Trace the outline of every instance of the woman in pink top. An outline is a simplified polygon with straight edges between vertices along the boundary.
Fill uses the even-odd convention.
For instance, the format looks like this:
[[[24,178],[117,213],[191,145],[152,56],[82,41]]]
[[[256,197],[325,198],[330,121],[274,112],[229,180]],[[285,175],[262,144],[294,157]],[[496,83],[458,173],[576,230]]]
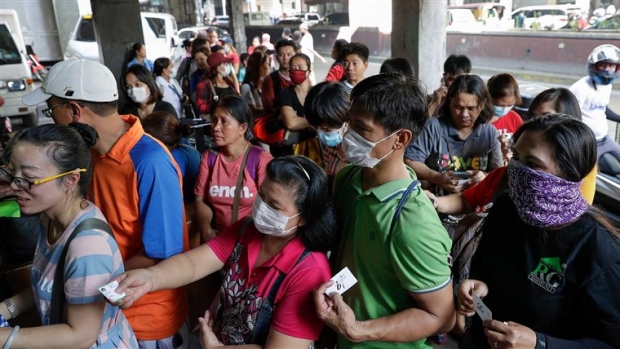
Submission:
[[[273,157],[261,148],[253,146],[250,141],[253,137],[251,132],[252,126],[252,114],[248,104],[238,97],[230,96],[219,101],[212,114],[212,135],[217,148],[206,150],[202,156],[200,167],[194,190],[196,197],[196,208],[197,226],[206,242],[236,221],[251,214],[251,209],[260,185],[265,178],[266,165]],[[238,210],[235,218],[233,208],[236,194],[238,194]],[[236,188],[241,173],[242,177],[242,187],[237,192]],[[247,157],[242,170],[242,164],[247,153]]]
[[[220,293],[219,307],[215,313],[206,312],[201,321],[201,343],[206,349],[230,345],[254,344],[266,348],[308,348],[320,334],[323,324],[317,316],[312,297],[313,290],[329,279],[331,274],[325,253],[332,246],[336,225],[335,214],[325,172],[308,158],[301,156],[286,156],[271,161],[267,167],[267,176],[261,186],[252,209],[252,217],[234,224],[207,243],[185,253],[169,258],[150,268],[132,270],[115,278],[121,283],[116,292],[126,292],[127,296],[121,300],[120,305],[126,307],[145,294],[156,290],[180,287],[223,269],[225,274]],[[209,322],[213,314],[214,326]]]

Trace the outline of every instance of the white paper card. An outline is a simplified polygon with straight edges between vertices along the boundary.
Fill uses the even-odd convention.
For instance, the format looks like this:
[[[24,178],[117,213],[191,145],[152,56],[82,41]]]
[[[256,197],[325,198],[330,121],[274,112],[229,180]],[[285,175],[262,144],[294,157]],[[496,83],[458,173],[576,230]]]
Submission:
[[[116,293],[115,291],[118,286],[119,285],[117,281],[113,281],[103,286],[99,287],[99,291],[112,303],[115,303],[119,301],[127,295],[124,292],[120,294]]]
[[[488,307],[483,303],[476,293],[472,291],[472,295],[474,303],[474,307],[476,312],[480,317],[483,321],[488,320],[492,320],[492,313]]]
[[[330,296],[334,293],[342,294],[350,288],[357,283],[357,279],[353,275],[347,267],[346,267],[333,277],[331,279],[335,283],[327,289],[325,293]]]
[[[469,183],[469,179],[459,179],[457,183],[457,187],[458,186],[464,185]]]

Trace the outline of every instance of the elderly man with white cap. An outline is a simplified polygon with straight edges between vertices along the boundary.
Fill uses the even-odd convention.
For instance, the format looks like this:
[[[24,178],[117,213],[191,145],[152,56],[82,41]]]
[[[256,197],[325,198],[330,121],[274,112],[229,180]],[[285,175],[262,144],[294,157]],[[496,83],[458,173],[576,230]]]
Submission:
[[[318,52],[314,50],[313,39],[312,35],[308,29],[308,24],[305,22],[299,25],[299,30],[302,35],[301,41],[299,43],[301,47],[301,52],[307,55],[310,59],[313,66],[314,64],[314,56],[318,57],[324,64],[326,61]],[[314,66],[310,75],[310,80],[313,85],[316,84],[316,80],[314,72]]]
[[[138,118],[133,115],[119,115],[117,111],[118,90],[114,74],[105,66],[96,62],[72,59],[60,62],[52,67],[41,87],[22,97],[24,104],[32,106],[45,102],[48,108],[42,112],[56,123],[66,125],[73,122],[88,124],[98,132],[98,140],[91,150],[93,154],[93,169],[90,198],[104,214],[114,233],[126,270],[151,266],[188,248],[187,231],[182,197],[180,172],[169,151],[159,142],[144,132]],[[173,348],[173,338],[180,338],[179,334],[187,317],[187,304],[185,291],[181,289],[154,292],[141,299],[137,305],[123,311],[138,339],[141,348]]]

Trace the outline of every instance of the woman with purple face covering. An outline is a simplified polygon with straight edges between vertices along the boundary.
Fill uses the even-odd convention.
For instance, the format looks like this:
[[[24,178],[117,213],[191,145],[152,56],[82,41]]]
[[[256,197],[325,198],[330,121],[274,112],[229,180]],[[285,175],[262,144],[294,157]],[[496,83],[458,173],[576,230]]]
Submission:
[[[471,265],[470,278],[460,284],[458,294],[458,313],[473,318],[470,333],[475,348],[620,348],[620,297],[616,294],[620,288],[620,234],[597,210],[590,206],[580,193],[581,182],[596,164],[596,140],[591,130],[580,121],[562,114],[549,114],[525,123],[514,135],[514,155],[507,169],[509,190],[497,199],[482,228],[482,237]],[[475,313],[481,306],[472,293],[478,296],[490,311],[484,321]]]

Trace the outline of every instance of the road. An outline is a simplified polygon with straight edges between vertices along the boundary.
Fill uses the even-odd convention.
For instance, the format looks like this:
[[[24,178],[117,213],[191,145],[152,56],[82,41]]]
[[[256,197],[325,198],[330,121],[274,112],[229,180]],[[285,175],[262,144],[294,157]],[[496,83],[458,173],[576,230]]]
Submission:
[[[326,75],[332,63],[332,61],[327,54],[320,53],[327,59],[327,63],[322,63],[320,60],[316,59],[314,69],[317,80],[322,81]],[[546,83],[534,81],[519,81],[519,83],[524,83],[530,85],[541,86],[535,88],[541,90],[552,87],[563,87],[568,88],[568,85],[550,85]],[[610,104],[611,108],[617,112],[620,112],[620,91],[613,91]],[[378,74],[380,69],[380,63],[370,61],[366,72],[366,76]],[[53,122],[52,120],[44,117],[40,111],[45,107],[39,107],[39,123],[41,124]],[[616,130],[616,124],[612,122],[609,122],[609,134],[614,139]],[[480,75],[486,82],[491,76],[489,75]]]

